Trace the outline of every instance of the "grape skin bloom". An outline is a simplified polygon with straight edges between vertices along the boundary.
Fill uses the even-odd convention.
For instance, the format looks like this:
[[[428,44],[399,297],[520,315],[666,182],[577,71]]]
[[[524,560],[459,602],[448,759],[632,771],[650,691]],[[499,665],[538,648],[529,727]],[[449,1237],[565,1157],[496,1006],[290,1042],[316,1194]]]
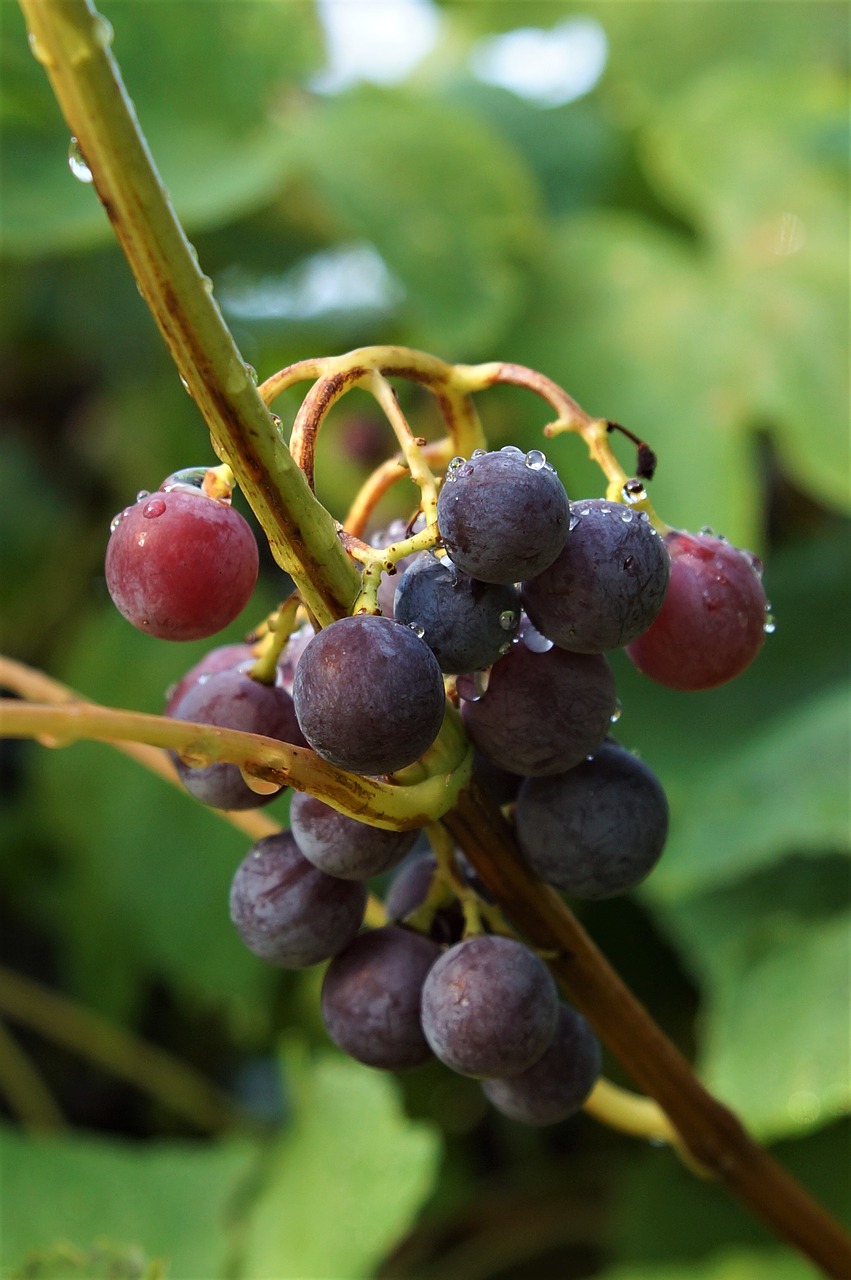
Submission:
[[[340,768],[357,773],[373,775],[390,774],[414,762],[429,748],[439,732],[445,711],[445,696],[441,672],[432,652],[413,631],[390,619],[373,615],[355,615],[330,624],[309,642],[296,668],[293,690],[296,713],[303,734],[317,754]]]
[[[422,1018],[424,1034],[438,1059],[458,1073],[479,1078],[513,1076],[530,1067],[551,1043],[556,1029],[558,999],[554,982],[544,963],[527,947],[513,939],[497,935],[481,935],[468,938],[445,952],[430,971],[422,992]]]
[[[489,583],[514,583],[536,575],[552,564],[562,548],[569,531],[569,503],[562,481],[548,464],[533,468],[519,450],[509,448],[484,454],[449,470],[438,497],[437,522],[442,542],[453,562],[472,578]]]
[[[616,743],[607,742],[589,759],[562,775],[526,779],[520,788],[515,813],[518,840],[528,865],[541,879],[568,894],[583,899],[607,899],[632,889],[650,873],[661,855],[667,837],[669,816],[667,799],[659,780],[644,762]]]
[[[624,646],[648,628],[661,608],[669,581],[670,560],[663,542],[645,514],[632,511],[628,506],[600,499],[571,503],[572,522],[570,536],[556,561],[540,575],[522,584],[521,597],[525,609],[537,629],[562,648],[581,653],[602,653]]]
[[[230,895],[230,915],[237,932],[249,950],[269,964],[286,969],[305,968],[326,960],[344,948],[356,936],[363,919],[368,891],[361,882],[343,880],[326,875],[304,858],[291,833],[285,831],[261,840],[251,848],[234,875]]]

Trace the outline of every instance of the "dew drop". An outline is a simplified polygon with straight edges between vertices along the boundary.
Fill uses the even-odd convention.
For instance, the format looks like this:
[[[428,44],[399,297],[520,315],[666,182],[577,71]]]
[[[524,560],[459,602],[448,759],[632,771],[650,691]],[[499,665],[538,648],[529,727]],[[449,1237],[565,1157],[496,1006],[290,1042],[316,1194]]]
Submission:
[[[576,528],[579,523],[579,517],[571,510],[569,522],[569,532]]]
[[[51,67],[57,65],[55,60],[32,32],[29,32],[27,38],[30,51],[33,57],[44,66]]]
[[[113,533],[118,527],[126,513],[126,509],[125,509],[115,515],[112,519],[109,526],[110,532]]]
[[[620,700],[616,700],[612,713],[610,716],[610,723],[615,724],[621,719],[623,709]]]
[[[586,507],[578,509],[577,514],[580,517],[586,517],[590,515],[590,508]]]
[[[611,508],[607,506],[603,506],[600,510],[602,514],[607,515],[611,514]]]
[[[207,295],[211,296],[214,291],[214,285],[212,280],[207,274],[201,274],[201,280],[202,288]]]
[[[272,422],[278,434],[283,434],[284,426],[283,421],[277,414],[272,414],[271,417]]]
[[[137,503],[150,496],[150,490],[142,489],[137,492],[136,497],[136,501]]]
[[[188,381],[182,374],[179,374],[179,378],[182,386],[186,393],[192,396],[192,392]]]
[[[766,634],[774,634],[776,630],[776,621],[771,611],[771,606],[767,603],[766,608],[763,629]]]
[[[518,447],[514,445],[506,445],[501,448],[500,452],[511,455],[516,455],[523,456],[523,451]]]
[[[258,776],[249,770],[240,767],[240,774],[247,787],[253,792],[259,795],[271,795],[276,793],[282,789],[281,784]]]
[[[533,449],[526,453],[524,461],[526,466],[531,470],[536,471],[543,470],[547,464],[547,460],[545,455],[541,450]]]
[[[246,362],[245,365],[245,370],[252,383],[256,386],[259,382],[259,377],[256,369],[251,364]]]
[[[714,533],[713,527],[706,525],[700,527],[699,532],[700,536],[715,536]]]
[[[480,458],[486,456],[487,450],[482,448],[478,448],[472,451],[471,458],[474,459]]]
[[[631,504],[636,504],[646,499],[646,491],[642,483],[636,479],[631,479],[625,483],[622,489],[622,495],[625,502]]]
[[[519,613],[515,610],[510,609],[502,611],[499,617],[499,624],[502,629],[508,631],[513,630],[517,627],[519,620]]]
[[[534,653],[543,653],[547,652],[554,647],[553,642],[536,629],[531,623],[527,623],[522,636],[523,642],[530,651]]]
[[[621,514],[620,518],[622,522],[627,524],[632,522],[633,518],[633,513],[628,510],[624,510]]]
[[[421,639],[423,639],[425,635],[425,629],[420,624],[414,623],[409,623],[408,625],[410,630]]]
[[[503,656],[509,652],[513,644],[512,640],[507,640],[504,644],[499,647],[498,652],[499,656]]]
[[[202,466],[182,469],[172,474],[164,480],[160,486],[160,491],[167,492],[176,489],[202,491],[207,469],[209,468]]]
[[[148,501],[144,507],[142,512],[143,518],[153,519],[162,515],[166,510],[166,504],[163,498],[156,497]]]
[[[114,38],[114,30],[110,21],[102,15],[99,14],[94,21],[92,28],[92,35],[95,42],[103,48],[108,48],[112,45]]]
[[[69,143],[68,154],[68,166],[73,176],[83,184],[91,184],[93,180],[93,175],[83,155],[76,137],[72,136]]]

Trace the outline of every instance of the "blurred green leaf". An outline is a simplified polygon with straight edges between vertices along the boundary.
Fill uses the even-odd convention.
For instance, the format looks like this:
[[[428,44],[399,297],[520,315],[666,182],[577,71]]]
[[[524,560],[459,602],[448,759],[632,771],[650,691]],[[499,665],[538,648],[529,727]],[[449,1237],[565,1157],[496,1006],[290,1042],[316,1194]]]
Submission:
[[[679,1262],[667,1265],[635,1266],[629,1265],[619,1266],[601,1273],[600,1280],[808,1280],[816,1274],[815,1270],[803,1259],[781,1250],[745,1250],[733,1249],[714,1254],[706,1259],[686,1266]]]
[[[188,231],[214,227],[271,200],[287,180],[288,137],[275,116],[294,80],[319,66],[320,48],[313,4],[270,4],[249,0],[240,4],[102,5],[115,30],[113,49],[163,180]],[[4,253],[16,257],[68,251],[113,238],[111,228],[92,187],[83,187],[71,177],[67,162],[68,131],[61,123],[43,69],[29,54],[21,18],[4,25],[0,67],[3,81],[4,161],[16,179],[5,186],[1,225]],[[201,67],[205,92],[197,91]]]
[[[755,735],[734,739],[675,824],[664,857],[653,877],[650,895],[660,902],[675,901],[705,889],[737,879],[767,862],[798,850],[851,852],[851,818],[847,785],[851,750],[849,717],[851,688],[846,682],[779,716]]]
[[[88,1137],[28,1139],[9,1129],[0,1130],[0,1163],[15,1176],[3,1178],[3,1264],[20,1268],[31,1253],[55,1252],[58,1241],[88,1251],[95,1245],[130,1260],[135,1248],[145,1259],[168,1259],[170,1275],[181,1280],[216,1280],[224,1275],[229,1252],[228,1234],[234,1196],[257,1160],[256,1147],[237,1141],[213,1145],[164,1143],[151,1146]],[[24,1269],[23,1274],[54,1278],[55,1272]],[[94,1280],[95,1270],[88,1270],[86,1280]],[[134,1275],[112,1270],[110,1276]]]
[[[293,1121],[273,1151],[262,1192],[252,1208],[238,1280],[355,1280],[369,1273],[408,1227],[431,1187],[440,1150],[436,1133],[404,1117],[392,1078],[330,1054],[309,1061],[300,1050],[292,1049],[285,1056],[285,1081],[294,1096]]]
[[[360,236],[373,243],[408,293],[402,309],[409,342],[455,358],[468,351],[484,353],[515,311],[523,295],[522,257],[540,234],[535,191],[523,159],[493,131],[466,112],[402,91],[359,90],[328,101],[302,116],[292,146],[302,171],[308,174],[345,234]]]

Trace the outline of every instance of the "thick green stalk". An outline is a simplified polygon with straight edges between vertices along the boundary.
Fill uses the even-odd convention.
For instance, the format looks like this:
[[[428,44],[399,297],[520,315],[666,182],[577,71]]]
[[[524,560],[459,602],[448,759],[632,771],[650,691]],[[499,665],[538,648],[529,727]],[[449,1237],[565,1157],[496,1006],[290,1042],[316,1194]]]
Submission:
[[[358,590],[358,573],[339,544],[333,519],[315,498],[281,440],[238,351],[158,175],[111,51],[111,29],[86,0],[19,0],[29,29],[32,52],[44,67],[67,122],[92,173],[94,186],[146,301],[184,381],[197,404],[221,458],[227,461],[265,531],[278,564],[293,578],[309,608],[323,625],[347,612]]]

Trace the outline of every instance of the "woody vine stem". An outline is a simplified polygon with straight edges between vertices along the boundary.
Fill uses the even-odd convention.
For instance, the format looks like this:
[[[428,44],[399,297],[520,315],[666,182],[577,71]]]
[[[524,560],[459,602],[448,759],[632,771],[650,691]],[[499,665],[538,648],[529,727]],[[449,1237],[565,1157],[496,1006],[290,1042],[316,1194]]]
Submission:
[[[475,367],[448,365],[429,356],[385,346],[333,359],[303,362],[271,377],[258,391],[248,373],[157,175],[112,54],[110,27],[86,0],[20,0],[34,55],[42,64],[145,300],[208,428],[216,454],[229,465],[266,534],[276,562],[293,578],[302,604],[320,627],[351,612],[362,585],[355,558],[365,565],[366,593],[357,606],[370,609],[370,553],[358,539],[373,503],[398,474],[410,474],[422,487],[429,539],[430,469],[483,443],[471,396],[501,381],[528,388],[548,401],[556,415],[547,433],[571,430],[580,433],[606,475],[610,498],[619,495],[627,478],[606,443],[613,424],[591,418],[561,389],[534,371],[500,361]],[[557,894],[535,879],[518,857],[512,831],[500,813],[469,779],[469,751],[451,706],[435,745],[420,762],[387,784],[341,774],[305,751],[248,735],[186,724],[169,728],[163,719],[102,708],[68,697],[38,695],[20,669],[12,686],[42,705],[4,702],[0,733],[67,740],[85,737],[177,747],[204,759],[230,759],[274,781],[285,780],[314,792],[339,808],[394,827],[440,821],[514,926],[546,955],[562,987],[653,1101],[635,1106],[613,1094],[597,1094],[596,1109],[614,1120],[624,1101],[623,1127],[677,1139],[692,1161],[718,1178],[756,1215],[836,1280],[851,1274],[851,1242],[836,1222],[745,1132],[736,1118],[703,1089],[688,1065],[606,961]],[[328,408],[354,384],[375,394],[398,436],[401,457],[380,468],[349,514],[346,536],[312,494],[310,479],[316,429]],[[432,390],[448,428],[448,440],[421,447],[397,413],[388,375],[411,378]],[[292,431],[292,452],[284,447],[269,406],[279,392],[300,379],[313,382]],[[648,474],[648,456],[639,443],[638,476]]]

